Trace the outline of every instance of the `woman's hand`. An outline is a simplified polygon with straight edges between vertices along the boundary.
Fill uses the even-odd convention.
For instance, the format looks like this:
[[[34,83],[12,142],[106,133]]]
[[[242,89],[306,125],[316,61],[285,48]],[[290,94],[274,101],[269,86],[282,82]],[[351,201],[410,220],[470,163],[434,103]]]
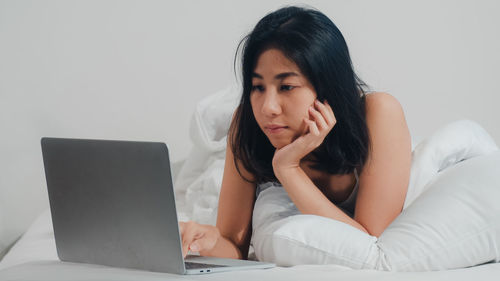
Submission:
[[[308,110],[310,115],[315,120],[311,120],[308,118],[303,118],[306,125],[303,134],[291,143],[281,148],[276,150],[272,161],[273,169],[276,175],[285,170],[299,167],[300,160],[320,145],[336,123],[336,119],[331,106],[326,102],[323,104],[316,100],[313,107],[312,105]]]
[[[196,252],[207,251],[213,249],[217,242],[220,236],[220,233],[217,227],[210,225],[203,225],[192,221],[186,222],[179,222],[180,229],[181,233],[182,247],[183,255],[185,258],[189,250]]]

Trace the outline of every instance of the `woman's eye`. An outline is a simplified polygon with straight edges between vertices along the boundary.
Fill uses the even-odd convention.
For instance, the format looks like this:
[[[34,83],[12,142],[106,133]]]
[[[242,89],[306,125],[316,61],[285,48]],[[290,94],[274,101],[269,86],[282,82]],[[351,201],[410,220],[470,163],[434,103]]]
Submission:
[[[261,85],[253,85],[252,87],[252,91],[257,91],[262,92],[264,91],[264,87]]]
[[[281,87],[280,85],[280,90],[283,91],[289,91],[293,89],[294,87],[295,86],[287,85],[282,85]]]

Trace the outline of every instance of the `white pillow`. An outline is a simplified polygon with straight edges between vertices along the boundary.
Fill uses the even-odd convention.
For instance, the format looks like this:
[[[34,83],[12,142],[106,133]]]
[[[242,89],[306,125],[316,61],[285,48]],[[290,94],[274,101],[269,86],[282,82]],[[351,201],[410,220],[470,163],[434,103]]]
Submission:
[[[452,122],[444,126],[422,141],[414,148],[412,155],[412,160],[409,186],[404,205],[404,208],[408,207],[419,194],[423,193],[428,186],[427,183],[439,172],[451,166],[460,161],[481,155],[487,154],[498,149],[498,148],[491,136],[487,133],[485,129],[475,122],[470,120],[465,119]]]
[[[430,180],[424,181],[427,187],[419,189],[423,192],[416,198],[377,239],[349,225],[330,219],[317,216],[300,214],[286,192],[280,185],[274,184],[261,192],[254,207],[252,245],[259,260],[272,262],[282,266],[289,266],[303,264],[338,264],[357,269],[368,269],[410,271],[443,270],[471,266],[491,261],[500,262],[500,205],[497,201],[500,196],[500,180],[497,176],[500,172],[500,151],[496,150],[481,156],[470,158],[468,152],[457,158],[453,158],[451,154],[442,154],[440,158],[434,160],[442,163],[443,159],[455,159],[453,164],[448,163],[448,168],[443,169]],[[437,142],[422,142],[421,146],[428,146]],[[457,156],[464,149],[456,149],[452,152]],[[436,153],[442,152],[442,147],[436,145]],[[466,145],[473,146],[483,142]],[[493,144],[488,151],[497,146]],[[448,141],[441,135],[442,141]],[[428,152],[433,150],[423,149]]]
[[[342,222],[314,215],[301,215],[282,187],[275,185],[262,191],[255,205],[252,243],[258,260],[272,262],[282,266],[289,266],[303,264],[335,264],[347,266],[356,269],[368,269],[410,271],[440,270],[467,267],[491,261],[500,262],[500,205],[497,200],[500,196],[500,180],[497,176],[500,172],[500,150],[488,155],[476,157],[462,162],[438,174],[424,193],[415,200],[413,204],[403,211],[378,239]]]

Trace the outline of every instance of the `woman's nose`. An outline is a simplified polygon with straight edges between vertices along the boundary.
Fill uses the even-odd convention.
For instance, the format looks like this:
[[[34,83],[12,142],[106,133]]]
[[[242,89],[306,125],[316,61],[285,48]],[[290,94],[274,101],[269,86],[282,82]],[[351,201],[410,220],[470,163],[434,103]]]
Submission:
[[[262,107],[262,113],[266,115],[267,116],[273,116],[277,115],[281,113],[281,107],[278,95],[277,94],[270,91],[264,94],[264,101]]]

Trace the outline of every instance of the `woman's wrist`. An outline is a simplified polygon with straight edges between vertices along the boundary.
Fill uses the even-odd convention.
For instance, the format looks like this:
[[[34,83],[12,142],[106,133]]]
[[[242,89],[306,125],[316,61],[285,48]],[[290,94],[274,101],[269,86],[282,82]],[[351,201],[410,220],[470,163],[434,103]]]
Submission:
[[[288,177],[295,174],[296,174],[303,170],[302,169],[301,167],[297,165],[298,166],[293,166],[283,167],[274,170],[275,175],[278,180],[282,183]]]
[[[213,226],[213,230],[215,231],[213,235],[217,237],[213,248],[209,250],[201,251],[198,253],[202,256],[208,256],[225,258],[238,259],[242,259],[243,256],[239,248],[230,240],[222,235],[217,227]]]
[[[211,254],[218,246],[218,244],[221,239],[221,235],[219,230],[216,226],[212,226],[211,224],[211,232],[210,236],[212,236],[215,241],[214,240],[214,245],[211,249],[199,251],[200,255],[203,256],[211,256]]]

